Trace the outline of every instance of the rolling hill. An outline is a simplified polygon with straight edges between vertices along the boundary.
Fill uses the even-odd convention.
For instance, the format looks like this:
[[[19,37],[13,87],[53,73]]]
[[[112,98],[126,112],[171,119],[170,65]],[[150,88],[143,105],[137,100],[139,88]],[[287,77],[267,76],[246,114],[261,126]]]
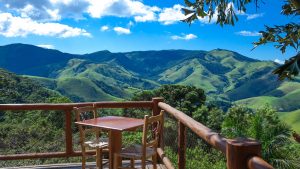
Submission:
[[[275,89],[266,93],[263,95],[255,97],[252,97],[236,101],[235,103],[238,104],[242,104],[252,108],[256,108],[261,107],[265,105],[268,105],[280,112],[287,112],[296,110],[300,108],[300,102],[298,101],[300,96],[300,86],[299,79],[294,79],[296,80],[292,81],[285,82],[281,84]]]
[[[228,101],[234,101],[262,96],[275,90],[282,85],[270,72],[278,65],[274,62],[262,61],[249,58],[232,51],[227,50],[217,49],[211,51],[183,50],[141,51],[118,53],[112,53],[108,51],[101,51],[93,53],[81,55],[68,54],[55,50],[45,49],[30,45],[22,44],[13,44],[0,47],[0,67],[5,68],[13,72],[27,76],[54,90],[58,91],[76,101],[117,100],[130,98],[133,92],[146,89],[153,89],[164,84],[176,84],[191,85],[203,88],[210,98],[220,97]]]
[[[220,49],[216,49],[211,51],[191,50],[138,51],[119,53],[113,53],[106,50],[88,54],[78,55],[65,53],[55,50],[41,48],[32,45],[20,44],[10,44],[12,45],[0,46],[0,67],[29,78],[52,90],[54,90],[70,98],[73,102],[88,101],[104,101],[129,99],[136,92],[143,90],[150,90],[158,87],[164,84],[177,84],[197,86],[203,88],[211,101],[218,101],[239,104],[243,104],[249,107],[256,108],[263,106],[267,104],[279,111],[284,112],[282,118],[286,119],[297,126],[300,121],[293,121],[295,114],[297,114],[300,108],[300,104],[298,100],[300,93],[300,78],[293,81],[279,82],[276,76],[270,72],[279,65],[270,61],[262,61],[249,58],[232,51]]]

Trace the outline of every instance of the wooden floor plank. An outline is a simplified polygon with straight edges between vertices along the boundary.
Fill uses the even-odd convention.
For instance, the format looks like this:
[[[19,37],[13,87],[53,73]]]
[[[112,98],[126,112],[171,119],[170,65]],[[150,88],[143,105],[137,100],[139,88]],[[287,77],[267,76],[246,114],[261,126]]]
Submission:
[[[12,167],[0,168],[1,169],[81,169],[81,163],[65,163],[63,164],[52,164],[44,165],[28,166]],[[87,169],[93,169],[97,168],[94,166],[96,166],[95,162],[88,162],[87,165]],[[123,166],[128,166],[130,165],[130,161],[128,160],[123,160],[122,165]],[[137,168],[141,168],[141,163],[140,161],[136,161],[135,163],[135,167]],[[158,169],[166,169],[165,165],[159,164],[157,166]],[[149,162],[147,162],[147,169],[153,169],[153,167],[151,163]],[[109,169],[108,163],[103,166],[103,169]]]

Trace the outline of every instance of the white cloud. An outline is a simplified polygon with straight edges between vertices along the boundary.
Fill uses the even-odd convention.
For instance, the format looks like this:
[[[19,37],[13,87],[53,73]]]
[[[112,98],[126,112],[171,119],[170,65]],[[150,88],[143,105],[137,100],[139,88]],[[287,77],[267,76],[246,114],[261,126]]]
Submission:
[[[254,31],[248,31],[244,30],[242,31],[236,32],[236,34],[243,36],[259,36],[262,35],[258,32]]]
[[[72,18],[79,19],[83,17],[83,15],[86,11],[89,4],[86,0],[18,0],[20,1],[14,0],[0,0],[1,5],[2,4],[6,4],[2,6],[4,7],[0,7],[4,12],[8,12],[13,13],[18,16],[31,18],[32,20],[45,21],[43,22],[50,21],[56,21],[61,19],[62,18]]]
[[[160,14],[159,15],[158,21],[165,25],[173,24],[177,22],[186,18],[182,11],[182,9],[184,6],[177,4],[175,5],[171,8],[164,8]]]
[[[8,12],[13,14],[13,15],[25,18],[29,18],[35,21],[42,22],[59,21],[65,18],[82,19],[88,15],[94,18],[101,18],[106,16],[125,17],[129,18],[133,18],[135,22],[144,22],[157,21],[165,25],[173,24],[177,22],[186,18],[182,10],[183,6],[179,4],[176,4],[171,7],[165,8],[162,9],[156,6],[145,5],[142,0],[0,0],[0,10],[4,12]],[[215,23],[217,19],[218,12],[216,8],[214,14],[209,23],[209,19],[208,15],[203,18],[198,18],[200,22],[204,24]],[[238,15],[242,15],[247,16],[247,21],[258,17],[262,17],[264,14],[248,14],[238,11],[234,9]],[[234,3],[230,3],[228,7]]]
[[[55,47],[53,45],[49,44],[39,44],[41,45],[36,45],[36,46],[48,49],[55,49]]]
[[[51,36],[65,38],[69,37],[84,36],[90,37],[92,35],[83,29],[70,27],[70,26],[58,23],[41,23],[33,20],[29,18],[16,17],[9,13],[0,13],[0,35],[7,37],[25,37],[30,34],[34,35],[45,36]]]
[[[133,0],[86,0],[90,3],[89,4],[87,11],[90,15],[91,16],[95,18],[100,18],[104,16],[108,16],[127,17],[134,17],[135,21],[137,22],[141,22],[152,21],[156,20],[156,12],[160,11],[160,8],[159,8],[155,6],[151,7],[146,5],[139,1]]]
[[[120,35],[121,34],[130,34],[131,32],[129,29],[121,27],[114,27],[114,31],[118,34]]]
[[[100,29],[102,32],[110,30],[108,29],[110,28],[106,25],[102,26]]]
[[[265,16],[264,15],[264,13],[260,13],[258,14],[246,14],[247,16],[248,17],[245,19],[250,20],[257,18]]]
[[[192,34],[188,34],[186,35],[179,36],[177,35],[171,36],[171,39],[176,40],[188,40],[195,39],[198,37],[196,35]]]
[[[284,61],[277,59],[276,59],[273,61],[279,64],[284,64]]]

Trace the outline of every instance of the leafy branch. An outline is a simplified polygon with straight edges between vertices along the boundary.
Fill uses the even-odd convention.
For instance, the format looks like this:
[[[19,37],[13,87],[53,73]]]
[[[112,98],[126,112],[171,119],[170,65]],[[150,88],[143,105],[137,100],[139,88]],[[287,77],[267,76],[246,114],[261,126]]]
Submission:
[[[188,0],[184,0],[188,8],[184,8],[183,10],[186,16],[187,16],[186,19],[182,20],[182,21],[190,24],[195,20],[199,18],[203,18],[207,16],[209,19],[209,23],[214,16],[215,15],[217,15],[217,22],[215,22],[221,26],[228,25],[234,25],[236,21],[238,21],[237,13],[241,13],[246,12],[246,5],[253,2],[255,3],[256,7],[258,7],[258,1],[260,0],[230,0],[232,1],[224,0],[195,0],[195,2],[192,2]],[[237,7],[237,10],[234,8]]]

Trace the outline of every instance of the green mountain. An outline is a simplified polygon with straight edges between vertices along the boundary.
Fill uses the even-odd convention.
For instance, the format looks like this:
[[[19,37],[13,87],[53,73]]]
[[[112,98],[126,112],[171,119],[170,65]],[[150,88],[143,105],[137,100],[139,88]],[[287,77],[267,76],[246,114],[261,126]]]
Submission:
[[[68,100],[68,99],[62,96],[57,92],[48,89],[43,87],[39,84],[33,82],[31,79],[19,76],[13,73],[12,73],[0,68],[0,104],[13,103],[39,103],[52,102],[56,100],[64,100],[62,99]]]
[[[277,65],[273,62],[261,61],[245,57],[235,52],[226,50],[218,49],[210,51],[184,50],[142,51],[119,53],[112,53],[108,51],[101,51],[93,53],[81,55],[76,55],[63,53],[56,50],[45,49],[30,45],[20,44],[14,44],[0,47],[0,66],[16,73],[25,75],[39,82],[49,88],[57,91],[69,97],[74,101],[93,101],[129,99],[135,91],[147,89],[153,89],[163,84],[179,84],[196,86],[204,89],[209,97],[213,100],[216,98],[221,98],[228,101],[235,101],[265,95],[277,89],[282,85],[271,72]]]
[[[0,67],[9,70],[18,74],[25,74],[37,76],[48,77],[53,77],[56,75],[56,71],[65,66],[68,60],[75,56],[70,54],[60,52],[56,50],[45,49],[31,45],[17,44],[10,44],[12,45],[0,46]]]

